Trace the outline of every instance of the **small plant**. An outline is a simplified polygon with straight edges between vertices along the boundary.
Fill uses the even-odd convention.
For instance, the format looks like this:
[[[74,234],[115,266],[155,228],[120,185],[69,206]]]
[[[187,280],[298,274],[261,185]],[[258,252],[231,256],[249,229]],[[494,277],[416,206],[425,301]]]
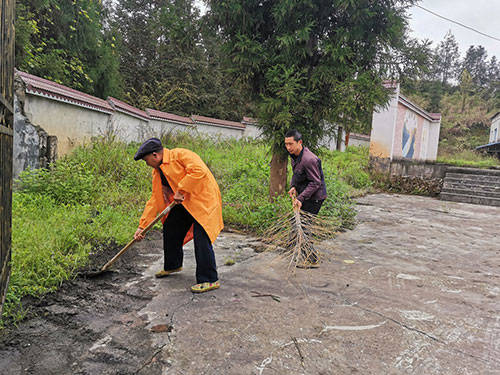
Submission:
[[[224,261],[224,265],[229,266],[231,266],[235,264],[236,262],[233,258],[229,257],[227,257]]]

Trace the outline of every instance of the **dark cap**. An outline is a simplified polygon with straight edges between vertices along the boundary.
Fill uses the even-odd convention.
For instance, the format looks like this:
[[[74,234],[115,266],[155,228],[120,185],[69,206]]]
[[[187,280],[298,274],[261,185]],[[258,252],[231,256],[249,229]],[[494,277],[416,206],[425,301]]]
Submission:
[[[134,157],[134,160],[139,160],[143,158],[145,156],[151,153],[159,151],[163,149],[161,142],[158,138],[151,138],[147,140],[139,147],[139,148]]]

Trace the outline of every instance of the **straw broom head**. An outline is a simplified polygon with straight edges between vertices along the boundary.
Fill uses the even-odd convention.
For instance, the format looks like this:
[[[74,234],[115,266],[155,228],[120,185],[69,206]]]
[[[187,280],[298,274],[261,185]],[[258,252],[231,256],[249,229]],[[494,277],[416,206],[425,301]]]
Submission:
[[[294,209],[269,223],[263,235],[263,242],[268,244],[267,251],[272,251],[288,261],[288,269],[293,272],[297,266],[317,263],[326,256],[314,245],[325,239],[334,237],[341,225],[340,219],[333,217],[324,217],[312,214],[298,209]]]

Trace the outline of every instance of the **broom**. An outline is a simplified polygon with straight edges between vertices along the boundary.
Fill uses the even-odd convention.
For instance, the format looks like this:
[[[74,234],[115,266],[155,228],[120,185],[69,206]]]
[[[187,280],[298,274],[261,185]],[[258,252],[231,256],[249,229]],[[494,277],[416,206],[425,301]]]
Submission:
[[[268,244],[267,251],[277,252],[281,258],[285,258],[288,262],[288,269],[293,272],[297,267],[302,268],[311,268],[318,264],[325,255],[314,245],[325,239],[333,238],[341,225],[340,219],[330,216],[320,216],[301,210],[297,207],[293,207],[293,209],[269,223],[263,235],[263,242]],[[292,196],[292,202],[296,198]]]

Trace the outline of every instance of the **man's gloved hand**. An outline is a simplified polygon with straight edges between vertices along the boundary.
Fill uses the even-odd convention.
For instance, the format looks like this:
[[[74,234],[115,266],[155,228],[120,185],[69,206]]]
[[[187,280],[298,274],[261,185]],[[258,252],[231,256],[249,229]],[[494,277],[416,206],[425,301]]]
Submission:
[[[295,198],[297,194],[295,187],[292,187],[289,191],[288,193],[291,198]]]

